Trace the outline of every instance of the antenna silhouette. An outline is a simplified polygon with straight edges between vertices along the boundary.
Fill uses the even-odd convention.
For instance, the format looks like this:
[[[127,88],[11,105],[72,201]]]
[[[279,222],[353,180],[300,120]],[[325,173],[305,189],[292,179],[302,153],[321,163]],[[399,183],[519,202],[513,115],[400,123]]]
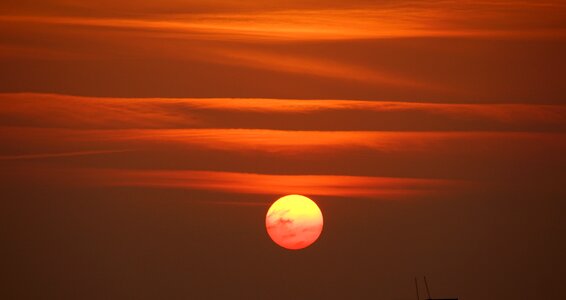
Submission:
[[[416,290],[417,300],[420,300],[418,285],[417,277],[414,278],[414,279]]]
[[[431,297],[427,281],[426,276],[423,276],[426,289],[427,293],[428,299],[431,299]]]
[[[424,300],[458,300],[458,298],[439,299],[435,299],[431,298],[430,292],[426,276],[423,276],[425,286],[428,298]],[[415,286],[416,290],[417,300],[421,300],[420,297],[419,292],[418,281],[417,277],[414,278]]]

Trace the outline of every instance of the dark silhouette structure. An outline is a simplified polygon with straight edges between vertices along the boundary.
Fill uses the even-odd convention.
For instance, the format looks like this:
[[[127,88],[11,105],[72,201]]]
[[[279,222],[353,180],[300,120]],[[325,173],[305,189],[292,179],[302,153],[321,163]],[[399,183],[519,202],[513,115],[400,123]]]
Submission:
[[[427,295],[427,298],[424,300],[458,300],[458,298],[433,298],[431,297],[429,288],[426,276],[423,277]],[[415,286],[416,290],[417,300],[421,300],[419,293],[418,281],[417,277],[414,278]]]

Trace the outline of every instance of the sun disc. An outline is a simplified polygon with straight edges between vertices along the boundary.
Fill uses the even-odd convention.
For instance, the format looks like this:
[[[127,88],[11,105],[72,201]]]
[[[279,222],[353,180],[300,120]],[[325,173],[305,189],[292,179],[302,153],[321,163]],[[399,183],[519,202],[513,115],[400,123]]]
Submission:
[[[304,196],[298,195],[288,195],[280,198],[272,204],[267,213],[266,218],[266,228],[269,235],[276,244],[287,249],[295,250],[302,249],[309,246],[316,241],[322,232],[323,224],[322,212],[314,201]]]

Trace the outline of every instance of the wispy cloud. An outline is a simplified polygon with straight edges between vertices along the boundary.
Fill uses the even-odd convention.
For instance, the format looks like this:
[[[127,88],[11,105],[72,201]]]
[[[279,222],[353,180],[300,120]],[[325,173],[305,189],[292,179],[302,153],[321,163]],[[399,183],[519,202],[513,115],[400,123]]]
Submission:
[[[21,126],[80,128],[151,128],[184,127],[194,126],[199,122],[189,111],[177,106],[181,101],[177,99],[161,99],[109,98],[79,97],[49,94],[0,94],[0,116],[4,125]]]
[[[437,153],[454,151],[467,153],[482,152],[482,148],[475,149],[467,147],[476,143],[480,143],[487,147],[492,148],[499,144],[521,144],[530,142],[555,145],[563,149],[566,145],[563,134],[516,132],[512,133],[498,132],[390,132],[368,131],[298,131],[247,129],[191,129],[187,130],[140,130],[104,132],[93,132],[94,136],[108,142],[131,142],[138,141],[148,143],[155,143],[172,144],[189,147],[199,146],[205,148],[219,150],[244,151],[256,151],[270,153],[285,153],[289,154],[300,153],[335,152],[356,149],[368,149],[385,153],[401,153],[405,152],[418,153],[432,152]]]
[[[52,158],[65,157],[84,156],[120,153],[134,151],[132,150],[98,150],[94,151],[80,151],[74,152],[52,153],[41,153],[14,155],[0,155],[0,160],[24,160],[37,159]]]
[[[106,77],[109,68],[128,75],[119,76],[124,84],[113,86],[114,80],[98,87],[87,75],[68,80],[80,82],[66,85],[56,80],[63,75],[35,76],[29,80],[6,81],[7,90],[45,90],[46,82],[59,82],[67,91],[88,90],[90,94],[100,94],[101,90],[111,90],[105,95],[116,95],[115,90],[120,90],[122,94],[144,94],[140,90],[160,90],[155,95],[203,95],[190,88],[182,88],[177,75],[183,74],[187,81],[216,95],[214,82],[221,82],[229,87],[222,89],[222,95],[281,95],[281,92],[256,88],[255,81],[278,88],[282,76],[299,89],[290,91],[284,97],[299,97],[307,92],[316,97],[324,93],[311,90],[303,85],[303,81],[338,83],[345,86],[341,97],[372,98],[364,95],[395,95],[408,100],[407,93],[418,91],[427,99],[466,95],[468,100],[478,98],[501,99],[495,91],[515,97],[535,93],[509,92],[509,86],[535,78],[537,63],[528,68],[531,75],[514,77],[515,71],[501,72],[509,63],[506,58],[522,59],[520,54],[510,55],[502,54],[498,45],[486,53],[481,52],[487,40],[496,40],[513,52],[517,40],[552,43],[566,39],[565,13],[560,2],[530,4],[523,1],[490,1],[474,2],[448,1],[388,1],[378,4],[365,1],[357,3],[327,2],[303,4],[298,1],[292,3],[248,4],[227,5],[225,9],[195,10],[189,8],[214,6],[219,7],[227,3],[191,3],[184,9],[176,9],[185,2],[163,3],[164,10],[123,13],[115,12],[115,3],[80,4],[73,2],[72,7],[79,6],[79,10],[56,9],[71,3],[64,1],[41,13],[24,10],[0,15],[0,59],[10,61],[12,69],[25,70],[28,58],[56,65],[62,61],[69,63],[68,68],[47,67],[43,74],[82,73],[87,65],[101,73],[96,76]],[[468,72],[479,62],[458,56],[460,52],[482,58],[496,55],[503,58],[483,72]],[[129,77],[148,85],[160,81],[160,86],[128,91]],[[448,46],[433,42],[420,45],[418,41],[445,37],[460,41]],[[534,63],[540,53],[521,48],[520,53],[532,55]],[[490,76],[502,78],[500,87],[492,87]],[[134,60],[139,60],[140,72],[126,66]],[[155,70],[154,61],[171,60],[180,64],[161,63]],[[560,85],[551,79],[549,87],[560,92]],[[555,56],[557,75],[561,66],[559,54]],[[154,78],[157,69],[170,75]],[[197,74],[216,71],[217,76],[208,75],[203,78]],[[481,48],[463,49],[469,42]],[[249,79],[236,83],[230,78],[241,77]],[[539,87],[540,93],[550,93],[551,89]],[[240,85],[251,85],[246,94]],[[42,68],[42,64],[33,64],[33,69]],[[172,87],[184,93],[171,93]],[[158,5],[145,3],[154,10]],[[25,76],[18,71],[14,75]]]
[[[212,62],[261,69],[331,78],[353,81],[393,86],[410,87],[424,89],[432,89],[441,90],[447,88],[436,86],[432,84],[415,80],[395,73],[360,66],[312,57],[293,54],[284,54],[240,48],[223,49],[217,48],[213,48],[204,50],[205,55],[200,56],[204,60],[208,60]]]
[[[447,6],[438,2],[427,5],[406,4],[383,6],[368,6],[356,9],[305,9],[274,11],[261,11],[206,14],[156,15],[145,18],[97,18],[62,16],[39,16],[35,15],[7,16],[0,17],[0,22],[23,22],[27,23],[118,28],[171,32],[185,35],[189,38],[220,40],[264,40],[269,41],[366,39],[416,37],[541,37],[548,38],[565,37],[565,28],[555,26],[543,18],[542,13],[547,12],[547,17],[556,15],[555,6],[522,6],[515,2],[510,4],[516,10],[504,9],[491,3],[463,4]],[[523,17],[522,23],[517,21],[517,17]],[[530,23],[530,28],[524,26]]]
[[[438,156],[443,155],[489,155],[497,157],[518,147],[526,147],[522,152],[527,153],[531,147],[543,149],[566,150],[566,141],[564,133],[501,132],[443,131],[439,132],[393,131],[311,131],[248,129],[137,129],[85,130],[0,127],[0,134],[7,143],[18,144],[20,149],[36,148],[41,149],[41,153],[50,152],[54,149],[70,149],[63,152],[86,151],[105,149],[142,149],[150,151],[183,152],[199,149],[229,153],[263,153],[277,156],[298,154],[312,156],[322,153],[355,153],[355,151],[364,150],[382,154],[417,154]]]
[[[566,129],[566,105],[510,104],[464,104],[342,100],[249,99],[230,99],[214,98],[206,99],[184,98],[108,98],[82,97],[48,94],[0,94],[0,126],[51,127],[85,129],[142,129],[177,128],[181,129],[198,128],[223,128],[330,130],[407,130],[419,131],[436,130],[489,130],[493,131],[508,130],[554,130]],[[350,122],[364,117],[367,122]],[[399,119],[407,120],[400,124]]]
[[[221,192],[247,194],[260,194],[279,195],[293,193],[308,195],[366,198],[393,199],[417,197],[427,195],[437,195],[461,190],[470,186],[469,182],[455,180],[354,176],[324,175],[285,175],[186,170],[135,170],[113,169],[69,169],[62,172],[74,179],[66,179],[79,184],[113,186],[131,186],[161,188],[208,190]]]

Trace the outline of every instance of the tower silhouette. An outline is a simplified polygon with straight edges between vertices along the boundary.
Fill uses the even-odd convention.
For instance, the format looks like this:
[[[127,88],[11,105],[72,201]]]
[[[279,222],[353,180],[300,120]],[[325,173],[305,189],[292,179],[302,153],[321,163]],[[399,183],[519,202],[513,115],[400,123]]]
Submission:
[[[431,297],[429,288],[426,276],[423,276],[425,287],[426,288],[427,298],[424,300],[458,300],[458,298],[433,298]],[[417,300],[421,300],[420,297],[419,290],[418,281],[417,277],[414,278],[415,286],[416,290]]]

